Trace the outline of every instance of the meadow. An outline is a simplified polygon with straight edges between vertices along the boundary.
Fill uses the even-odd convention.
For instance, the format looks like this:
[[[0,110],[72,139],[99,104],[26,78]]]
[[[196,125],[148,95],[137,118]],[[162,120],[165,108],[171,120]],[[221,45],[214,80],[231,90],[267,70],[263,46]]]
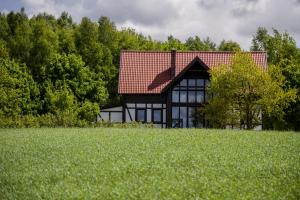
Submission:
[[[164,199],[300,199],[300,134],[293,132],[272,132],[192,129],[161,129],[131,128],[127,129],[107,128],[74,128],[70,129],[62,128],[43,128],[39,129],[0,129],[0,199]]]

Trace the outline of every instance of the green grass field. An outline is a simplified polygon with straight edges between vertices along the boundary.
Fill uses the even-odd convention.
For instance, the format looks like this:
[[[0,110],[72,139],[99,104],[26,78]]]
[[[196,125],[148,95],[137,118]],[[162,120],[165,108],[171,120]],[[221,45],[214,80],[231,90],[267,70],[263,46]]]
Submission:
[[[108,129],[0,129],[0,199],[273,199],[300,199],[300,134],[291,132],[262,132],[214,130],[189,130],[179,129],[175,130],[153,129]]]

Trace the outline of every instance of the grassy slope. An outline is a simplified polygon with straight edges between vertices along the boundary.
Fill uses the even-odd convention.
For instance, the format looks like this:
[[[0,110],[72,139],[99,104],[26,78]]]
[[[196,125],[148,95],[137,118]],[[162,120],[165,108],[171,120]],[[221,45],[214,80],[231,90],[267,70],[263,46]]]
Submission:
[[[14,130],[0,129],[0,199],[68,199],[72,198],[81,199],[195,199],[199,198],[210,199],[300,199],[300,134],[289,132],[254,132],[203,130],[171,130],[149,129],[18,129]]]

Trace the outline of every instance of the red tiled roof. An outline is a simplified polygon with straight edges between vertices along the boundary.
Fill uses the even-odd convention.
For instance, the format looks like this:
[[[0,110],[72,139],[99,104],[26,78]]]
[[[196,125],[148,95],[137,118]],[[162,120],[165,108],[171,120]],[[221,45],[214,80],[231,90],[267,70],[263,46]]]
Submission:
[[[118,90],[119,94],[159,94],[163,90],[165,86],[169,84],[171,80],[171,52],[143,51],[121,51],[120,63],[119,86]],[[223,64],[230,64],[233,52],[203,52],[191,51],[189,52],[176,52],[176,64],[175,77],[197,57],[198,57],[210,68]],[[267,67],[266,52],[250,52],[256,64],[260,66],[264,69]]]

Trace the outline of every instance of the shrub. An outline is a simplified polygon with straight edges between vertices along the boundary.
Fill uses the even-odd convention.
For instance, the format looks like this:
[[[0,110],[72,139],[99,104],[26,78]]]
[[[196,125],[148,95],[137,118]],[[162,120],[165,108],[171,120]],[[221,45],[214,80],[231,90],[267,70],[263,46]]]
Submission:
[[[82,120],[86,120],[90,122],[95,121],[97,115],[100,111],[99,106],[97,103],[93,103],[89,101],[85,101],[78,110],[78,118]]]

